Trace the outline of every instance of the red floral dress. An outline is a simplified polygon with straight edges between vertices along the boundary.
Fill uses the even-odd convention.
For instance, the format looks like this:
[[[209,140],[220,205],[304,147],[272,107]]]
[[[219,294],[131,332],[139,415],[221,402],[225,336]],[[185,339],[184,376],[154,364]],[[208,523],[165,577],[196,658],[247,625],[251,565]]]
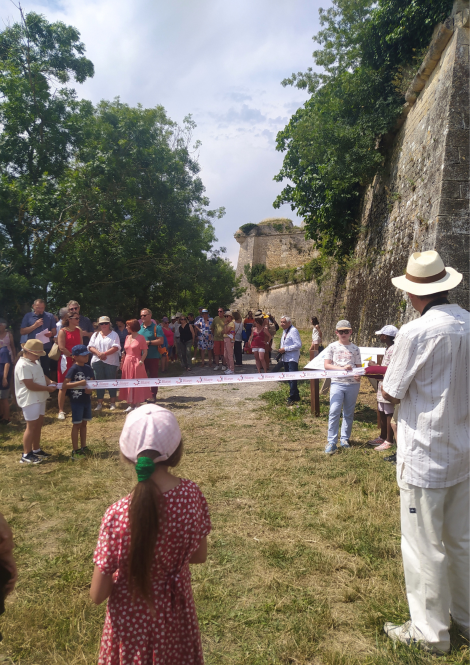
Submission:
[[[202,647],[196,611],[192,593],[189,560],[211,528],[210,518],[206,501],[198,486],[190,480],[181,479],[179,486],[164,493],[165,503],[165,521],[157,541],[152,579],[155,614],[151,613],[146,603],[137,598],[133,603],[132,594],[127,581],[127,561],[130,543],[130,532],[128,514],[131,494],[109,507],[102,520],[97,547],[94,554],[94,562],[105,575],[113,575],[114,583],[108,602],[98,665],[203,665]]]

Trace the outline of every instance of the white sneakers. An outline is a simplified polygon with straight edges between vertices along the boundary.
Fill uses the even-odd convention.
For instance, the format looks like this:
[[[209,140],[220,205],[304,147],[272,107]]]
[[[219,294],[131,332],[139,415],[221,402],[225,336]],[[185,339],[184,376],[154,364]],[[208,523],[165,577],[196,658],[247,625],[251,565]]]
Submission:
[[[96,407],[95,407],[94,411],[101,411],[103,407],[102,403],[97,403]]]
[[[125,413],[129,413],[134,410],[134,407],[133,406],[129,406],[124,412]]]
[[[65,412],[61,411],[59,411],[58,416],[57,415],[58,420],[64,421],[66,418]]]
[[[229,369],[227,369],[224,373],[224,374],[229,375],[235,374],[234,373],[234,371]]]
[[[116,409],[116,407],[114,403],[111,403],[109,409],[111,411],[117,410]]]
[[[400,642],[409,646],[413,645],[420,649],[429,653],[440,654],[446,653],[450,650],[448,649],[444,651],[427,642],[421,632],[413,625],[411,620],[410,620],[401,625],[396,625],[390,622],[385,623],[383,630],[387,636],[395,642]]]

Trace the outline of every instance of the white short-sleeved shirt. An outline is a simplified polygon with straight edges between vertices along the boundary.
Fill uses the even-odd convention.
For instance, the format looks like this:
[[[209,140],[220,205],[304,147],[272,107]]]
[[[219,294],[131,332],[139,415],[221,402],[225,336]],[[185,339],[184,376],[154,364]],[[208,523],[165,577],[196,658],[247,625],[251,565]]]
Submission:
[[[469,479],[470,436],[469,419],[469,367],[470,313],[455,304],[443,304],[431,308],[421,317],[403,326],[396,337],[394,352],[383,382],[383,389],[391,396],[401,400],[398,421],[397,480],[423,488],[445,488]]]
[[[320,333],[316,327],[313,327],[312,332],[312,343],[317,344],[321,344],[321,338]]]
[[[106,364],[111,364],[109,365],[119,366],[121,346],[119,337],[115,331],[110,331],[109,335],[104,336],[99,332],[94,333],[91,338],[87,348],[93,347],[100,352],[105,352],[114,347],[118,348],[119,351],[110,355],[106,356],[105,360],[101,360]],[[91,360],[91,365],[100,360],[95,354]]]
[[[47,386],[44,373],[39,361],[32,361],[22,356],[18,361],[16,365],[14,374],[15,378],[15,392],[18,405],[21,408],[34,404],[45,402],[50,394],[46,391],[33,391],[28,389],[24,383],[24,379],[31,379],[36,383],[40,385]]]
[[[389,366],[394,350],[394,344],[387,348],[383,357],[382,366]],[[381,389],[384,381],[379,381],[377,389],[377,401],[382,403],[391,404],[383,398]]]
[[[350,364],[353,368],[357,365],[361,366],[361,357],[359,347],[352,343],[344,345],[337,341],[329,344],[325,352],[324,360],[328,360],[338,366],[344,367]],[[357,382],[354,377],[339,378],[332,378],[332,383],[351,384],[356,384]]]

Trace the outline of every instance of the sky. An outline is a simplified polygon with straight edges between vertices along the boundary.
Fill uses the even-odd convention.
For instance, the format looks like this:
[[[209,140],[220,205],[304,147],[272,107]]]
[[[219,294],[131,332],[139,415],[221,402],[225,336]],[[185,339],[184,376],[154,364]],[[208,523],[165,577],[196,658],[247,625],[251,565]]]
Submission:
[[[280,81],[294,72],[304,71],[314,64],[311,55],[315,47],[312,37],[320,29],[317,9],[330,7],[330,0],[154,0],[21,0],[23,10],[41,12],[50,22],[60,20],[77,28],[86,47],[86,54],[95,65],[95,77],[76,87],[78,96],[96,102],[119,96],[122,102],[132,105],[140,103],[145,107],[164,106],[170,118],[180,124],[189,113],[197,124],[193,139],[202,141],[198,153],[202,179],[212,208],[225,207],[226,215],[215,223],[218,246],[227,247],[227,256],[236,267],[239,246],[232,236],[241,225],[274,216],[290,217],[296,225],[302,222],[286,204],[277,210],[271,205],[284,186],[272,180],[282,166],[283,155],[275,149],[276,135],[308,97],[307,93],[290,86],[283,88]],[[19,14],[11,0],[0,0],[0,17],[4,24],[18,21]]]

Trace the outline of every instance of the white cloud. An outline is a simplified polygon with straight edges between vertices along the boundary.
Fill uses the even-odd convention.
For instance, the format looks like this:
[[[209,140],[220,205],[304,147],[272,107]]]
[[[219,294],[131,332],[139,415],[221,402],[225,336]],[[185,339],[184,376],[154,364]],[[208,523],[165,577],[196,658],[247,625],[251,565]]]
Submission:
[[[331,0],[240,0],[230,3],[219,0],[179,0],[146,2],[142,0],[64,0],[58,2],[43,0],[25,0],[24,11],[38,11],[52,21],[61,20],[78,28],[90,58],[95,66],[95,77],[76,89],[78,94],[95,102],[120,96],[121,100],[132,105],[139,103],[149,107],[162,104],[172,119],[179,122],[190,112],[198,125],[194,137],[203,141],[200,151],[201,175],[212,207],[226,206],[227,215],[215,225],[220,244],[227,247],[230,259],[236,264],[239,248],[232,236],[240,225],[278,214],[295,219],[288,205],[274,211],[272,203],[283,187],[272,179],[281,167],[283,155],[275,151],[275,134],[284,127],[290,116],[309,96],[303,91],[280,85],[281,80],[312,65],[312,35],[319,30],[318,7],[329,7]],[[0,0],[0,15],[3,20],[17,21],[18,15],[9,0]]]

